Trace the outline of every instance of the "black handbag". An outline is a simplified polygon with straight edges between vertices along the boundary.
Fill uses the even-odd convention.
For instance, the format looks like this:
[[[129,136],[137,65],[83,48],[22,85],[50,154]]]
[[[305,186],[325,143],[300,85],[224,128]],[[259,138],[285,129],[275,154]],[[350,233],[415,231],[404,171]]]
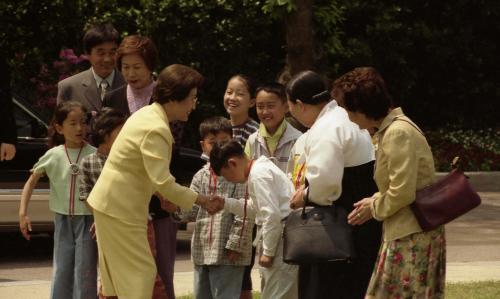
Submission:
[[[352,227],[348,224],[347,219],[348,213],[341,205],[333,205],[331,206],[306,206],[301,209],[292,211],[285,220],[283,235],[283,259],[285,263],[294,264],[305,264],[318,263],[330,261],[345,261],[355,258],[355,253],[352,232]]]

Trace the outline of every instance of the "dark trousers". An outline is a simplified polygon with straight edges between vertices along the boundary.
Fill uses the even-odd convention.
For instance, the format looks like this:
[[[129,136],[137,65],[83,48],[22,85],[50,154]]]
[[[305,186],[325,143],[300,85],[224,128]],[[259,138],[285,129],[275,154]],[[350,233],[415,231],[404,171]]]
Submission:
[[[326,298],[331,299],[363,299],[375,264],[381,241],[381,223],[373,219],[360,226],[353,226],[353,236],[356,259],[350,262],[327,262],[299,266],[299,298],[310,299]],[[373,179],[374,160],[362,165],[344,168],[344,173],[342,183],[342,193],[340,197],[334,204],[344,207],[348,213],[352,212],[354,203],[366,197],[371,196],[378,190]]]
[[[367,289],[375,263],[380,244],[380,223],[372,220],[363,225],[354,229],[354,240],[356,252],[358,257],[354,260],[350,262],[329,262],[299,266],[299,298],[308,299],[363,299]]]
[[[173,281],[176,252],[176,247],[177,223],[170,217],[166,217],[159,219],[154,219],[153,224],[155,232],[156,248],[157,253],[156,257],[157,271],[163,282],[168,298],[175,298],[174,285]]]

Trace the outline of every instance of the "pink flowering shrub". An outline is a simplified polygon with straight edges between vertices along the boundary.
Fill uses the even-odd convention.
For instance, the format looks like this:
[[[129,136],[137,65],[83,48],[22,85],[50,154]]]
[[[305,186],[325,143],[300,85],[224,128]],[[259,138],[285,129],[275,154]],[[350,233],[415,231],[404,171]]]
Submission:
[[[54,61],[51,65],[45,63],[41,65],[39,72],[36,76],[30,79],[35,88],[35,92],[36,96],[35,101],[35,106],[41,109],[53,110],[56,104],[57,90],[57,85],[58,81],[62,80],[79,72],[88,66],[86,63],[87,59],[85,55],[77,56],[72,49],[62,49],[59,54],[59,59]]]

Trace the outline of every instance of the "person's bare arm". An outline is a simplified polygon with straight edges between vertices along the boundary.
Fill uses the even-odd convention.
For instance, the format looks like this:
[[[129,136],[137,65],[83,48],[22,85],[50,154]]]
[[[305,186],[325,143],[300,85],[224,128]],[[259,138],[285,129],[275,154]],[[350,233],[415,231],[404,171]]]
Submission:
[[[30,240],[30,233],[32,229],[30,220],[27,213],[28,209],[29,202],[31,198],[33,190],[39,180],[43,175],[43,173],[32,173],[31,175],[25,184],[21,195],[21,199],[19,211],[19,224],[21,232],[25,239]]]

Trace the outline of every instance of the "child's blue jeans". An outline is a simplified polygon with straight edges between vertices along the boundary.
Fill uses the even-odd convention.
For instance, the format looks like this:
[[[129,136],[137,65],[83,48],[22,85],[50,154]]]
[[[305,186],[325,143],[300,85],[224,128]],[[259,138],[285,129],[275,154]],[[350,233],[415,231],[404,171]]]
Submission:
[[[194,270],[194,293],[196,299],[232,299],[240,297],[244,266],[220,265],[195,265]]]
[[[59,214],[55,213],[54,238],[53,275],[51,291],[51,299],[85,299],[90,298],[95,299],[97,295],[97,246],[90,233],[90,229],[94,221],[92,215],[80,215],[72,216]]]

